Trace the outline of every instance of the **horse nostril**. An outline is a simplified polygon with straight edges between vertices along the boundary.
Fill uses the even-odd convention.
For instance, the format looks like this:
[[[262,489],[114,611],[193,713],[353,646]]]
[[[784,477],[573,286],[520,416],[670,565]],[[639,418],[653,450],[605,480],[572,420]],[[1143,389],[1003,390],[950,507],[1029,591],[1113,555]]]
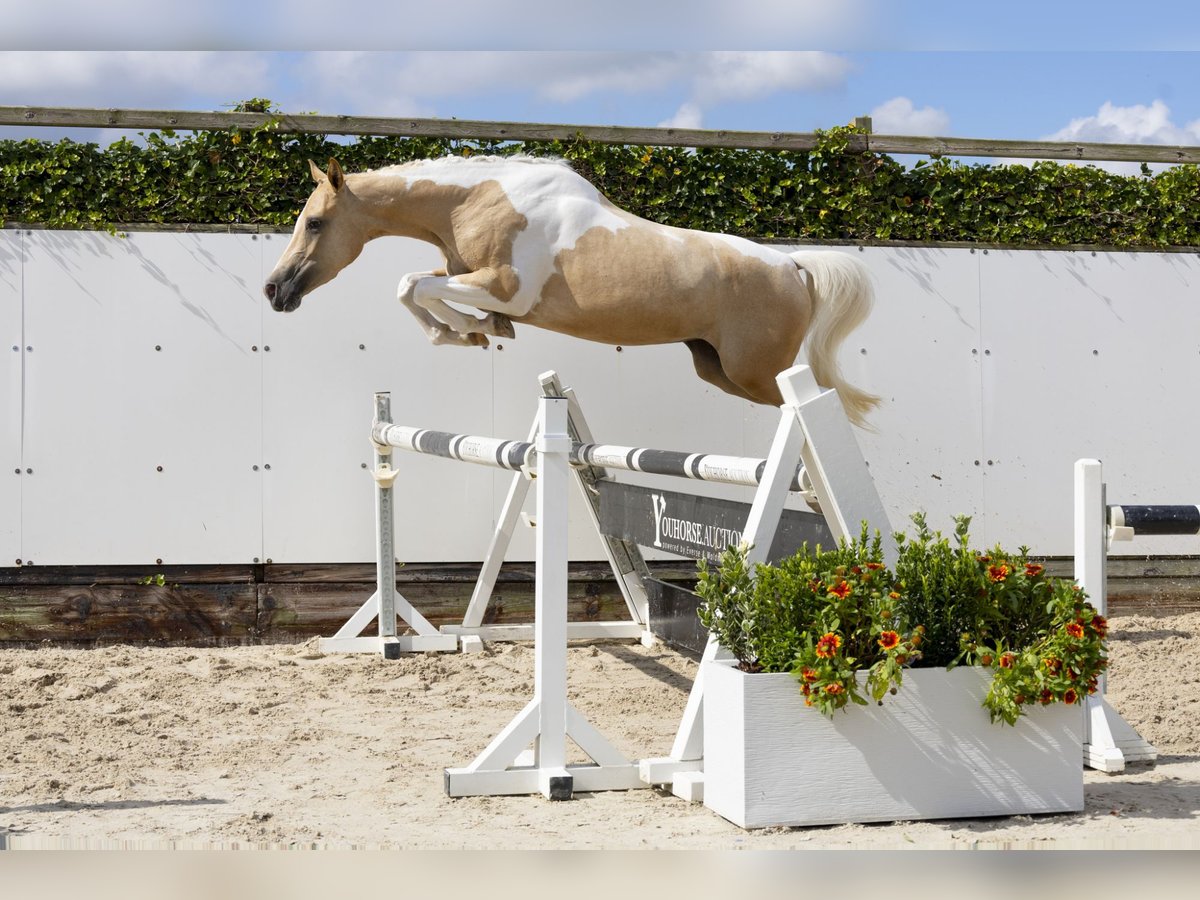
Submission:
[[[264,292],[268,300],[274,300],[277,290],[277,285],[273,282],[267,282],[264,286]]]

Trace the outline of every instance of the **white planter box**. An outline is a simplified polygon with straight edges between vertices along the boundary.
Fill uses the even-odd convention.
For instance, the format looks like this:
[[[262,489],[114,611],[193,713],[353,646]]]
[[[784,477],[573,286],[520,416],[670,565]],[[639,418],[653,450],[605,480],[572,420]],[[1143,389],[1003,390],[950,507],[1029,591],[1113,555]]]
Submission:
[[[829,719],[805,704],[796,679],[786,674],[745,674],[726,661],[704,664],[704,804],[737,825],[747,828],[1080,811],[1084,807],[1082,762],[1083,706],[1058,704],[1033,708],[1013,726],[991,722],[982,704],[991,674],[976,668],[906,670],[900,692],[886,697],[883,705],[852,706]]]

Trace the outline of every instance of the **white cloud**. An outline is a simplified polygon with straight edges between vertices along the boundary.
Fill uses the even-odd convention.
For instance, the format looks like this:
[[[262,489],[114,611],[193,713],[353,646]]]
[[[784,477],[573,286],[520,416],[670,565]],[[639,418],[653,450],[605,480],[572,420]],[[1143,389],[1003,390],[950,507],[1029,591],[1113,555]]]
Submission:
[[[1137,104],[1121,107],[1110,102],[1103,103],[1096,114],[1072,119],[1066,126],[1051,134],[1043,135],[1039,140],[1061,142],[1141,144],[1194,145],[1200,143],[1200,120],[1177,126],[1172,120],[1169,105],[1155,98],[1149,105]],[[1104,161],[1083,161],[1081,165],[1091,165],[1119,175],[1139,175],[1143,165],[1138,162]],[[1001,163],[1029,165],[1036,161],[1031,159],[1003,159],[994,162]],[[1149,169],[1158,172],[1169,167],[1164,163],[1149,163]]]
[[[656,127],[688,129],[702,129],[703,117],[702,111],[694,102],[684,102],[672,117],[659,123]]]
[[[709,103],[758,99],[781,90],[796,91],[824,90],[842,85],[852,66],[846,58],[830,53],[814,51],[717,51],[701,55],[699,71],[695,74],[695,96],[700,102]]]
[[[1200,143],[1200,120],[1181,126],[1172,123],[1170,109],[1163,101],[1156,99],[1149,105],[1118,106],[1106,101],[1094,115],[1073,119],[1067,126],[1048,136],[1043,140],[1109,143],[1188,144]]]
[[[0,103],[7,105],[32,105],[142,107],[167,104],[171,108],[183,108],[192,98],[219,94],[229,103],[259,95],[266,89],[268,62],[263,54],[244,52],[179,51],[9,51],[0,54]]]
[[[566,104],[600,94],[683,96],[685,101],[673,118],[697,128],[706,109],[721,103],[759,100],[784,91],[820,91],[844,85],[852,64],[844,57],[830,53],[797,51],[721,52],[419,51],[405,53],[321,51],[300,55],[291,72],[298,107],[343,112],[367,112],[384,115],[431,115],[434,100],[497,91],[528,92],[547,101]]]
[[[948,134],[951,120],[945,110],[928,106],[917,109],[909,98],[900,96],[891,99],[873,109],[870,114],[872,119],[872,130],[880,134],[938,136]]]

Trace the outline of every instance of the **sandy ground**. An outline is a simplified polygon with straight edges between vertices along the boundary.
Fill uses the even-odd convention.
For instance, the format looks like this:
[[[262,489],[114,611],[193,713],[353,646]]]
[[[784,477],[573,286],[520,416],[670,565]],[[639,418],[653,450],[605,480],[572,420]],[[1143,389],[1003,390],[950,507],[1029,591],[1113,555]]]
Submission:
[[[1158,765],[1131,767],[1121,775],[1085,771],[1086,810],[1079,814],[744,831],[704,808],[656,790],[583,794],[566,803],[535,796],[450,799],[443,793],[443,768],[467,765],[531,697],[534,657],[529,645],[492,644],[484,654],[422,656],[387,662],[373,655],[321,655],[313,641],[298,645],[194,649],[121,646],[92,649],[0,649],[0,843],[10,847],[187,848],[280,846],[454,849],[628,848],[727,849],[858,848],[1200,848],[1200,613],[1166,617],[1134,616],[1113,618],[1109,699],[1160,753]],[[572,701],[630,759],[668,754],[696,666],[668,648],[595,642],[570,649]]]

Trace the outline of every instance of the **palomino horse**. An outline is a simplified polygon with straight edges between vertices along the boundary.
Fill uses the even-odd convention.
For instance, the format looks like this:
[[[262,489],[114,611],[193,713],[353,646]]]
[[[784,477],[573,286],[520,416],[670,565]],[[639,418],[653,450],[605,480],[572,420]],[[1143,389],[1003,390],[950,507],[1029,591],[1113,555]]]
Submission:
[[[358,256],[367,241],[387,234],[416,238],[436,245],[445,257],[445,269],[407,274],[399,282],[398,299],[415,316],[433,343],[486,347],[488,335],[512,338],[514,321],[608,344],[639,345],[682,342],[691,351],[697,375],[727,392],[758,403],[780,405],[776,374],[793,365],[807,334],[807,359],[819,384],[836,389],[851,419],[860,424],[878,399],[844,382],[834,356],[839,343],[866,317],[872,300],[869,276],[861,264],[840,252],[782,252],[736,237],[659,225],[617,208],[562,160],[479,156],[423,160],[348,176],[332,158],[325,173],[309,162],[317,186],[300,214],[290,241],[263,290],[275,310],[291,313],[306,293],[327,282]],[[482,317],[453,308],[450,302],[481,310]]]

